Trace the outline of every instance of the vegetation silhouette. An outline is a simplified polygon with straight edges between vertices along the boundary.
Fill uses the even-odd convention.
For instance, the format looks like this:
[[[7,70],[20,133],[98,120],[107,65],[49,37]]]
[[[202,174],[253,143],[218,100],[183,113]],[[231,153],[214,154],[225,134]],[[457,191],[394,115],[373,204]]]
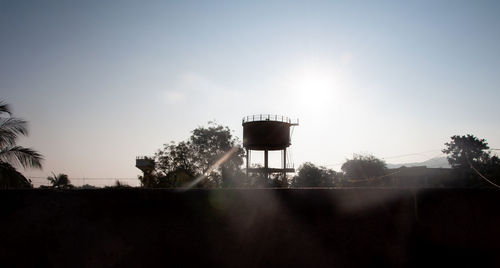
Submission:
[[[498,156],[491,154],[490,147],[485,139],[480,139],[470,134],[460,136],[456,135],[452,136],[450,142],[445,143],[446,148],[441,151],[449,156],[447,158],[454,171],[454,179],[452,182],[452,186],[461,187],[471,187],[476,188],[481,187],[492,187],[492,185],[483,179],[482,179],[480,175],[486,176],[494,180],[500,176],[500,160]]]
[[[468,134],[461,136],[455,135],[451,137],[451,141],[444,144],[447,148],[442,150],[443,153],[448,154],[447,160],[453,168],[464,169],[464,168],[469,169],[469,163],[476,164],[480,164],[488,161],[490,157],[490,153],[486,151],[489,147],[485,139],[477,139],[474,135]]]
[[[201,188],[246,187],[255,188],[274,188],[281,187],[282,174],[273,174],[267,178],[261,174],[250,174],[246,176],[242,168],[245,152],[240,141],[234,136],[229,128],[209,121],[207,126],[201,126],[193,130],[187,140],[176,143],[172,142],[163,145],[151,159],[156,163],[155,168],[138,177],[142,186],[148,188],[173,188],[185,186],[200,177],[205,177],[195,186]],[[448,155],[447,159],[454,172],[449,176],[440,172],[428,172],[429,176],[425,178],[433,187],[470,187],[477,188],[492,187],[492,184],[481,177],[486,176],[498,183],[495,179],[500,177],[500,157],[492,154],[486,140],[478,138],[471,134],[451,136],[451,142],[446,142],[442,152]],[[372,155],[354,155],[352,159],[348,159],[341,167],[342,173],[306,162],[300,166],[295,176],[290,179],[290,188],[306,187],[341,187],[364,186],[394,186],[397,180],[405,179],[391,173],[384,161]],[[18,136],[28,136],[27,121],[12,116],[10,105],[0,100],[0,188],[33,188],[31,181],[16,170],[15,166],[42,169],[43,156],[35,150],[16,145]],[[54,174],[46,178],[54,189],[70,189],[74,188],[66,174]],[[129,186],[118,181],[111,187],[120,188]],[[224,162],[217,162],[230,151],[234,151]],[[405,169],[404,173],[412,173],[413,169]],[[400,181],[397,185],[406,185]]]
[[[244,183],[240,180],[244,175],[241,169],[243,162],[244,151],[238,139],[233,136],[229,128],[210,121],[207,127],[199,127],[193,130],[189,139],[178,143],[172,142],[168,144],[164,144],[163,148],[158,150],[154,157],[156,164],[154,172],[138,177],[144,187],[155,187],[160,188],[181,187],[201,176],[207,177],[199,183],[196,187],[205,188],[228,187],[238,187]],[[218,160],[234,148],[236,149],[234,153],[229,156],[227,160],[217,166],[214,166]]]
[[[77,188],[82,189],[97,189],[98,187],[88,184],[85,184],[79,187]]]
[[[279,173],[271,173],[266,177],[264,173],[258,172],[250,172],[247,177],[245,173],[242,175],[244,179],[243,186],[249,188],[277,188],[282,187],[282,182],[283,174]],[[263,168],[263,166],[259,164],[252,164],[251,167],[257,169]]]
[[[299,167],[297,175],[293,177],[291,187],[332,187],[339,184],[342,178],[342,174],[330,169],[323,167],[318,167],[308,161]]]
[[[491,176],[498,177],[500,173],[500,159],[488,151],[489,147],[484,139],[478,139],[472,135],[453,136],[451,142],[445,144],[446,148],[442,151],[449,155],[448,160],[453,169],[451,174],[450,169],[420,167],[389,169],[384,161],[372,155],[361,155],[355,154],[352,159],[346,159],[339,172],[307,162],[299,167],[295,176],[290,179],[290,187],[294,188],[307,187],[491,187],[487,182],[478,179],[478,175],[471,169],[469,162],[473,164],[479,171]],[[154,159],[156,164],[154,170],[139,177],[142,186],[153,188],[173,188],[185,186],[204,174],[206,178],[195,187],[204,188],[239,187],[256,188],[277,188],[282,187],[282,174],[272,174],[267,178],[261,174],[251,173],[247,176],[242,170],[244,151],[238,139],[232,136],[229,128],[210,122],[208,127],[197,127],[188,140],[177,143],[173,142],[166,144],[155,154]],[[236,152],[225,162],[215,169],[211,169],[215,162],[232,148],[237,148]],[[258,168],[255,164],[251,167]]]
[[[352,159],[348,159],[341,167],[341,169],[344,173],[344,177],[346,180],[351,182],[350,186],[362,185],[365,186],[375,186],[382,181],[374,179],[387,175],[388,170],[385,161],[379,159],[372,155],[361,155],[355,154]]]
[[[75,187],[71,184],[71,183],[68,177],[68,175],[64,174],[60,174],[56,175],[55,173],[52,173],[52,176],[47,177],[47,179],[52,186],[50,187],[57,189],[71,189]]]
[[[131,188],[131,186],[125,183],[121,182],[118,180],[116,180],[114,184],[111,186],[107,186],[104,188]]]
[[[12,116],[10,106],[3,101],[0,101],[0,188],[32,188],[32,183],[28,180],[13,167],[16,166],[26,169],[31,168],[41,169],[42,167],[43,156],[35,150],[17,145],[16,142],[19,136],[27,136],[28,134],[27,121]]]
[[[9,164],[4,162],[0,162],[0,188],[6,189],[11,188],[32,188],[32,183],[13,167]]]

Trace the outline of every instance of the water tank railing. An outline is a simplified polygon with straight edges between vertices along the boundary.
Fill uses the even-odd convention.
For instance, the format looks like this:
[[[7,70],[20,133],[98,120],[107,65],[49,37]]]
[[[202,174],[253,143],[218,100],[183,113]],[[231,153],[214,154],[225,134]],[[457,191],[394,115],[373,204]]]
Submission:
[[[153,160],[156,158],[152,156],[138,156],[137,155],[136,160]]]
[[[289,117],[277,115],[267,114],[260,114],[258,115],[254,115],[243,117],[242,122],[243,123],[258,121],[271,121],[282,122],[292,124],[298,124],[299,120],[298,119],[294,120],[290,119]]]

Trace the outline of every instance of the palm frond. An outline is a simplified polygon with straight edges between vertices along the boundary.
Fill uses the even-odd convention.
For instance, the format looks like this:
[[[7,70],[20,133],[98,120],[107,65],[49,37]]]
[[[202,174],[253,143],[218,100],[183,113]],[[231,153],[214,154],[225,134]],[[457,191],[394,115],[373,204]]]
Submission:
[[[0,119],[0,146],[10,146],[15,144],[15,140],[18,135],[22,135],[27,136],[28,134],[27,121],[17,118],[13,118],[11,117],[9,118]]]
[[[24,168],[36,168],[41,169],[42,167],[43,156],[41,154],[34,150],[20,146],[8,146],[0,150],[0,161],[4,161],[13,165],[21,166]]]
[[[4,130],[0,128],[0,146],[1,148],[14,145],[17,138],[17,136],[16,134],[9,131],[4,131]]]
[[[0,114],[4,113],[9,114],[9,116],[11,115],[10,106],[2,100],[0,100]]]
[[[0,161],[0,188],[31,188],[33,187],[30,180],[27,179],[13,167],[10,164]]]
[[[52,176],[47,177],[47,180],[51,183],[53,188],[73,188],[73,186],[70,181],[68,177],[68,175],[60,173],[61,174],[56,175],[56,174],[52,172]]]
[[[47,179],[52,185],[55,185],[57,181],[57,175],[56,177],[55,173],[52,172],[53,175],[52,176],[48,176]]]

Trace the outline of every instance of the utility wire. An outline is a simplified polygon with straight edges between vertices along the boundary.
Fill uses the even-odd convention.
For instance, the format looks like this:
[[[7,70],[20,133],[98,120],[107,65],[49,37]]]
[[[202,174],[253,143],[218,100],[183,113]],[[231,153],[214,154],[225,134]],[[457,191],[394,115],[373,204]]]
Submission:
[[[69,177],[70,180],[138,180],[138,178],[73,178]],[[45,179],[48,177],[29,177],[29,176],[25,178],[32,179]]]
[[[468,158],[467,156],[466,159],[472,170],[476,172],[481,178],[485,180],[492,185],[497,188],[500,189],[500,186],[496,184],[490,180],[485,176],[478,171],[472,164]]]
[[[421,152],[413,153],[398,155],[391,156],[385,157],[380,158],[384,160],[387,159],[393,159],[398,158],[415,155],[419,155],[425,153],[433,152],[438,151],[442,151],[439,149],[433,149],[435,150],[430,150]],[[326,166],[324,167],[331,166],[338,166],[344,164],[342,163],[338,163],[334,164],[330,164],[322,165],[320,166]]]
[[[433,152],[438,151],[442,151],[439,149],[433,149],[435,150],[431,150],[415,153],[406,154],[391,156],[387,157],[383,157],[380,159],[388,159],[399,158],[407,156],[417,155],[425,153]]]

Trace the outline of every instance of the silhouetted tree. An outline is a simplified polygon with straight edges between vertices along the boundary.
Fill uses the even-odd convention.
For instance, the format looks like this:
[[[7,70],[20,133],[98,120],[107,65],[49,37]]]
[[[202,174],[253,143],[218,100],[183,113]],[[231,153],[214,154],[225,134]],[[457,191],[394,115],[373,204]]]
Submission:
[[[244,181],[244,187],[253,188],[272,188],[281,187],[281,182],[277,181],[278,178],[277,178],[276,174],[270,174],[266,179],[266,177],[263,173],[257,172],[254,173],[250,172],[247,177],[246,174],[242,174],[242,177],[241,177]],[[254,163],[251,167],[256,169],[261,168],[263,168],[263,166],[259,164]]]
[[[340,178],[340,174],[339,174],[333,170],[325,168],[326,167],[316,166],[308,161],[299,167],[298,174],[293,177],[291,187],[330,187],[334,186],[336,181]]]
[[[353,159],[348,159],[341,167],[341,169],[344,173],[344,177],[349,180],[360,181],[365,181],[367,185],[372,185],[377,182],[369,181],[371,180],[384,175],[387,173],[387,169],[386,164],[384,161],[377,158],[372,155],[354,155]]]
[[[192,131],[190,140],[194,153],[194,161],[196,165],[198,173],[205,174],[208,181],[217,187],[239,186],[242,182],[234,178],[241,177],[242,173],[240,168],[243,163],[243,158],[245,153],[238,139],[233,137],[229,128],[209,121],[208,127],[199,127]]]
[[[169,144],[164,144],[164,147],[155,154],[156,162],[156,169],[149,179],[150,182],[154,183],[154,187],[166,188],[181,187],[193,180],[198,176],[196,165],[194,161],[195,153],[189,140],[177,143],[172,142]]]
[[[12,116],[9,105],[2,101],[0,101],[0,165],[0,169],[4,169],[0,173],[0,185],[7,187],[27,187],[26,180],[23,175],[21,178],[17,173],[13,172],[16,169],[12,166],[20,166],[24,168],[37,168],[41,169],[43,157],[37,152],[31,149],[16,145],[16,140],[21,135],[28,136],[27,121]],[[14,183],[12,182],[17,179],[21,179],[20,183]]]
[[[131,188],[131,186],[125,183],[121,182],[118,180],[116,180],[114,184],[115,185],[109,186],[104,187],[106,188]]]
[[[85,184],[77,188],[82,189],[97,189],[99,188],[93,185],[87,184]]]
[[[190,141],[184,141],[177,144],[173,142],[169,144],[164,144],[164,147],[157,152],[155,156],[157,164],[156,165],[156,174],[160,177],[170,177],[170,173],[182,173],[187,176],[193,178],[197,176],[197,170],[195,160],[195,153],[191,144]]]
[[[243,183],[238,179],[243,177],[240,167],[243,163],[244,151],[236,138],[233,137],[229,128],[210,122],[208,127],[199,127],[193,130],[192,134],[188,140],[177,143],[172,142],[166,145],[155,154],[157,165],[154,174],[155,180],[155,187],[177,187],[182,186],[200,176],[204,176],[207,178],[200,182],[198,187],[216,187],[239,186]]]
[[[53,175],[46,178],[51,183],[52,187],[52,188],[63,189],[70,189],[74,187],[71,183],[68,177],[68,175],[64,174],[59,174],[56,176],[57,175],[53,173]]]
[[[13,167],[9,164],[4,162],[0,162],[0,188],[6,189],[11,188],[31,188],[33,187],[31,181],[27,179]]]
[[[490,179],[496,178],[500,173],[500,159],[496,156],[491,156],[488,144],[485,139],[480,139],[470,134],[461,136],[457,135],[452,136],[450,142],[445,143],[446,148],[441,151],[449,156],[447,158],[450,164],[455,171],[454,175],[456,179],[452,182],[452,186],[483,187],[488,187],[491,185],[483,180],[479,174],[490,177]]]
[[[158,176],[157,180],[158,180],[156,187],[165,188],[173,188],[186,186],[187,184],[195,179],[195,177],[189,172],[179,168],[180,169],[177,169],[167,173],[166,175]]]
[[[220,169],[220,176],[222,184],[219,186],[226,187],[244,187],[246,183],[245,173],[241,169],[238,165],[233,167],[229,166],[225,166],[223,165]]]
[[[150,172],[151,173],[147,173],[138,176],[138,180],[140,181],[142,187],[150,188],[154,188],[158,186],[158,176],[156,173]]]
[[[442,150],[443,153],[448,154],[447,160],[453,168],[457,168],[461,169],[464,168],[469,169],[469,163],[474,164],[478,164],[487,162],[490,157],[490,153],[486,151],[489,147],[485,139],[477,139],[474,135],[466,134],[468,135],[461,136],[455,135],[451,137],[451,142],[445,143],[446,148]]]

